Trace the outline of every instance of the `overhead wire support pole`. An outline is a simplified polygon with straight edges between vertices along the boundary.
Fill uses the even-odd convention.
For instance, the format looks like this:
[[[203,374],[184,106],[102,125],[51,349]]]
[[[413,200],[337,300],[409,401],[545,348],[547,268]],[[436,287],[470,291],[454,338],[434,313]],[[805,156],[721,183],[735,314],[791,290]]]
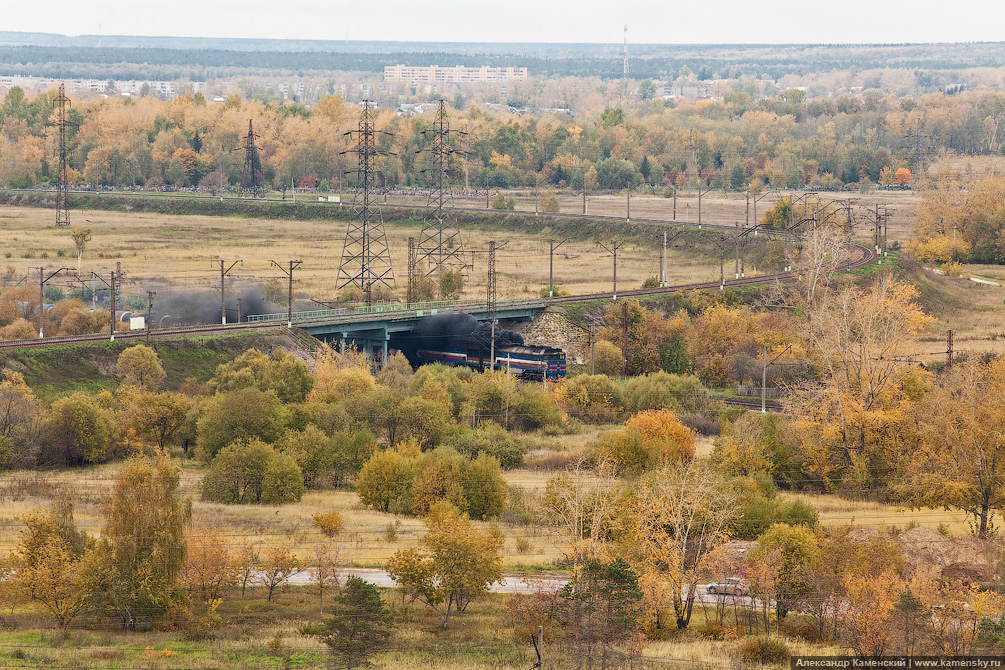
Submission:
[[[489,241],[488,260],[488,271],[487,280],[486,303],[487,311],[490,322],[491,333],[490,338],[490,370],[495,370],[495,328],[497,296],[496,253],[496,241]]]
[[[39,274],[39,334],[38,336],[41,340],[44,336],[44,318],[45,306],[44,287],[50,280],[65,272],[73,271],[73,268],[59,268],[47,275],[46,276],[44,267],[37,267]]]
[[[613,256],[613,284],[612,299],[617,301],[617,259],[618,251],[624,244],[624,242],[613,242],[610,248],[602,243],[597,243],[600,246]]]
[[[367,305],[372,304],[372,291],[375,284],[391,289],[396,288],[389,248],[379,210],[371,200],[371,192],[375,184],[376,158],[390,153],[377,147],[375,140],[376,135],[370,101],[364,99],[357,130],[346,132],[345,136],[356,137],[356,147],[341,153],[356,153],[358,164],[354,171],[356,179],[352,215],[348,224],[336,282],[336,289],[341,290],[348,287],[356,288],[363,292]]]
[[[270,260],[270,264],[280,270],[288,280],[288,329],[292,329],[293,313],[292,307],[293,305],[293,293],[294,271],[302,265],[302,260],[288,260],[288,269],[274,260]]]
[[[418,302],[417,297],[417,252],[416,241],[414,237],[408,237],[408,244],[407,280],[406,291],[406,307],[414,303]]]
[[[789,345],[784,349],[774,358],[770,362],[767,362],[767,346],[762,344],[762,374],[761,397],[761,413],[762,415],[766,414],[766,373],[767,367],[777,361],[783,355],[790,350],[792,345]]]
[[[227,325],[226,315],[225,292],[226,279],[234,267],[239,264],[243,265],[243,261],[239,260],[235,261],[228,267],[225,266],[225,260],[219,260],[221,282],[220,286],[221,296],[221,325]]]
[[[149,345],[151,333],[151,316],[152,312],[153,298],[156,294],[156,292],[148,290],[147,293],[148,300],[147,311],[145,322],[145,340]]]
[[[568,241],[568,238],[567,238],[556,244],[554,239],[549,239],[549,297],[554,297],[553,266],[553,259],[555,251]]]

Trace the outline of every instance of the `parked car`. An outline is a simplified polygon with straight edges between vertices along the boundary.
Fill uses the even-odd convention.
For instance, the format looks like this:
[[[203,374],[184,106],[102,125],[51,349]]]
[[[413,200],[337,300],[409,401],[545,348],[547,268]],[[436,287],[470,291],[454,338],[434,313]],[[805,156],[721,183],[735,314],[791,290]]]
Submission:
[[[749,595],[749,585],[740,578],[728,578],[726,579],[711,583],[706,586],[707,593],[712,594],[741,595]]]

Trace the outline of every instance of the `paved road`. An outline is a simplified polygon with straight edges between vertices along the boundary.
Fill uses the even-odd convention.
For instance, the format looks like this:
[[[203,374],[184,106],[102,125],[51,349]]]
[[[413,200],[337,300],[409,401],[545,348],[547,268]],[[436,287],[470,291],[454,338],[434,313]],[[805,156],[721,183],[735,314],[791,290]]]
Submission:
[[[506,575],[501,582],[494,583],[490,588],[490,592],[501,593],[534,593],[542,589],[559,589],[568,581],[566,579],[540,575],[536,576]],[[398,585],[385,570],[353,568],[341,571],[341,577],[352,576],[357,576],[380,587],[392,588]],[[303,571],[293,576],[288,580],[290,584],[299,585],[305,585],[311,583],[311,577],[309,571]]]
[[[503,581],[492,584],[489,590],[495,593],[535,593],[541,590],[558,590],[568,582],[566,578],[541,575],[505,575]],[[398,585],[385,570],[376,569],[352,568],[341,571],[341,577],[357,576],[380,587],[393,588]],[[734,596],[719,594],[709,594],[704,585],[699,585],[695,601],[699,603],[712,605],[725,598],[726,603],[732,604]],[[291,585],[306,585],[312,582],[309,571],[303,571],[295,575],[288,580]],[[736,596],[737,602],[746,604],[749,600],[748,596]]]

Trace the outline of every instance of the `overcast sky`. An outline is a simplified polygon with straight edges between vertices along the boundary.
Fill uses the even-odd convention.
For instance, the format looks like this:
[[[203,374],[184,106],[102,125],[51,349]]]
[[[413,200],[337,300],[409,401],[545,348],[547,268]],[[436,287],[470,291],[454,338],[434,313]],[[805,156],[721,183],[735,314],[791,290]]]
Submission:
[[[624,24],[629,24],[629,41],[640,43],[862,43],[1005,41],[1005,3],[1000,0],[915,0],[911,2],[868,0],[696,0],[672,2],[668,0],[495,0],[246,0],[242,2],[211,0],[173,0],[161,3],[126,0],[49,0],[43,3],[8,0],[4,5],[0,29],[59,33],[68,35],[101,34],[326,39],[357,40],[501,42],[622,42]]]

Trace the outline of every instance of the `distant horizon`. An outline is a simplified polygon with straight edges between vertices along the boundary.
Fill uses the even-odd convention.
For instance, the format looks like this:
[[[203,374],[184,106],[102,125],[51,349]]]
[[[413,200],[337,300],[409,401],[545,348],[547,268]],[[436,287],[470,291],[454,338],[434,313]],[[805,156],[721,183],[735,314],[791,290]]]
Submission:
[[[4,10],[4,28],[23,33],[55,34],[78,38],[116,36],[188,39],[255,39],[408,43],[622,45],[626,25],[630,45],[874,45],[998,43],[1004,36],[1000,27],[1005,23],[1005,6],[985,0],[957,0],[950,9],[940,0],[917,0],[909,8],[870,0],[846,0],[837,7],[829,3],[788,0],[766,0],[755,7],[744,0],[719,0],[712,9],[695,4],[669,5],[661,0],[630,0],[616,5],[600,0],[543,3],[532,0],[513,0],[499,7],[477,5],[464,0],[438,0],[422,4],[401,0],[385,0],[380,4],[342,2],[320,5],[310,0],[286,0],[279,9],[271,0],[213,1],[177,0],[168,7],[140,9],[130,0],[103,0],[99,2],[51,0],[44,9],[20,3]]]
[[[374,44],[405,45],[440,45],[479,46],[483,45],[516,46],[524,45],[573,47],[578,46],[606,46],[623,47],[623,42],[580,41],[487,40],[483,41],[424,40],[408,39],[331,39],[296,37],[247,37],[200,35],[142,34],[125,33],[109,34],[87,33],[73,34],[45,31],[15,30],[0,30],[0,43],[9,46],[22,46],[5,38],[9,35],[40,36],[60,38],[70,42],[77,40],[87,41],[136,39],[147,40],[215,41],[224,42],[302,43],[363,45]],[[889,47],[977,45],[984,44],[990,45],[1005,44],[1005,34],[1000,40],[918,41],[894,42],[775,42],[629,42],[629,56],[632,48],[689,47],[761,47]],[[102,44],[100,48],[144,48],[131,45]],[[25,40],[24,45],[45,45],[48,43]]]

